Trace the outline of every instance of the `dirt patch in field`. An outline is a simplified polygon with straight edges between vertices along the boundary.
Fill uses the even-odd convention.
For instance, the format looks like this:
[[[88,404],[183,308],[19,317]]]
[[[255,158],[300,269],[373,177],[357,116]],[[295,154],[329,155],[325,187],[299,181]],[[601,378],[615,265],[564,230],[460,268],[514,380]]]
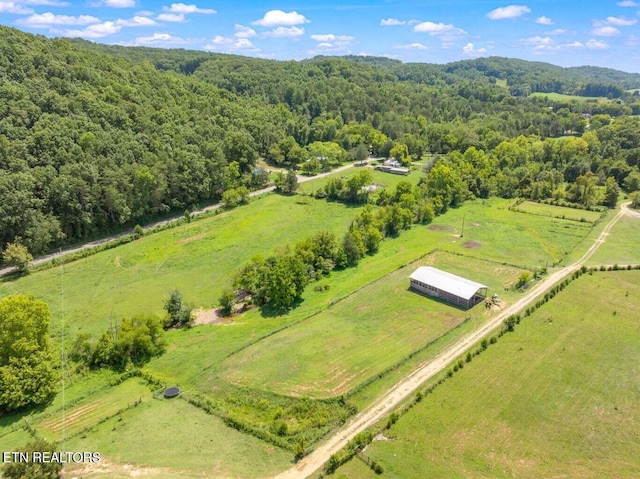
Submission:
[[[436,231],[451,231],[453,228],[449,226],[443,225],[430,225],[429,224],[428,229]]]
[[[199,310],[195,311],[195,319],[193,323],[194,325],[211,324],[222,324],[231,322],[231,319],[223,317],[220,312],[220,308],[213,308],[215,309],[203,310]]]
[[[481,247],[481,243],[476,241],[468,241],[463,244],[463,247],[470,249],[477,249]]]
[[[176,242],[176,245],[183,245],[202,239],[206,237],[208,235],[205,233],[201,233],[201,234],[181,240]]]
[[[120,256],[117,256],[114,260],[114,265],[118,268],[122,268],[122,266],[120,262]]]
[[[213,308],[215,309],[201,310],[195,310],[195,319],[192,325],[201,325],[205,324],[214,325],[223,325],[240,324],[238,323],[234,323],[233,317],[226,317],[222,316],[220,308]],[[242,304],[236,304],[236,313],[240,313],[246,311],[248,308]]]

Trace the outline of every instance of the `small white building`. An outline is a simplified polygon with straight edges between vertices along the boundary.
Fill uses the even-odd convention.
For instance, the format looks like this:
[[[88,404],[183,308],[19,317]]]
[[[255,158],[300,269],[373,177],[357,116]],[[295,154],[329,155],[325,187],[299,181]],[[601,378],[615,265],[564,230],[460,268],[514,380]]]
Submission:
[[[484,299],[487,295],[487,286],[447,272],[433,267],[421,266],[410,276],[410,286],[420,292],[430,296],[440,298],[446,301],[468,309]]]

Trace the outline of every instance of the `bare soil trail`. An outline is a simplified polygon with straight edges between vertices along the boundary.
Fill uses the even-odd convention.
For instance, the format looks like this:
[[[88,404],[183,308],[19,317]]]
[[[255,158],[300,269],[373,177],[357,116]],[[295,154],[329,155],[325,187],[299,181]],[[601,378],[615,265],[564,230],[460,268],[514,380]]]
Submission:
[[[275,479],[304,479],[321,468],[331,455],[337,452],[360,432],[382,419],[420,387],[423,383],[437,375],[455,360],[463,355],[468,349],[490,333],[500,327],[506,318],[519,312],[535,300],[539,295],[577,270],[588,260],[605,240],[611,229],[622,216],[633,212],[628,209],[629,203],[625,203],[582,257],[577,261],[554,272],[540,281],[518,300],[507,307],[478,329],[470,333],[431,360],[422,364],[415,370],[395,385],[373,404],[354,418],[344,427],[311,453],[289,469],[276,476]]]
[[[33,260],[31,264],[36,265],[73,253],[81,251],[115,241],[124,236],[133,233],[133,229],[129,229],[120,233],[76,246],[54,253],[39,257]],[[314,176],[298,176],[298,183],[302,183],[313,180],[325,177],[360,165],[352,163],[324,173]],[[160,226],[180,220],[185,215],[175,215],[177,216],[147,224],[143,228],[145,231]],[[204,213],[221,208],[224,203],[217,203],[192,211],[190,216],[197,216]],[[275,185],[269,187],[254,191],[249,194],[250,197],[258,196],[275,190]],[[0,276],[6,275],[15,271],[13,267],[0,268]],[[370,158],[365,162],[368,163],[377,160],[377,158]]]

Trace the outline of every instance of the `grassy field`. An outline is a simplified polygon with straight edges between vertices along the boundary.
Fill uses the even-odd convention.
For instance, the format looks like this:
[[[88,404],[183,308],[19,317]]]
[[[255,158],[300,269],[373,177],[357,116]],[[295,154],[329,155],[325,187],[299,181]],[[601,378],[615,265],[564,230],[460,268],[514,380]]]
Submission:
[[[594,223],[600,219],[601,213],[595,211],[591,211],[566,207],[550,205],[528,201],[525,201],[517,205],[516,210],[527,213],[564,219]]]
[[[330,286],[327,291],[314,291],[314,283],[307,288],[298,307],[281,316],[254,308],[226,325],[205,325],[182,331],[167,331],[168,348],[164,355],[151,361],[145,369],[169,385],[175,384],[214,400],[218,407],[245,419],[257,428],[269,428],[275,417],[285,414],[292,432],[307,427],[316,437],[329,431],[346,414],[346,408],[332,403],[274,395],[270,381],[280,381],[293,395],[311,383],[315,389],[308,393],[326,396],[343,392],[428,342],[428,334],[437,336],[463,320],[466,313],[406,291],[402,270],[397,269],[436,249],[456,254],[438,253],[430,258],[450,258],[437,264],[464,275],[470,267],[478,273],[477,280],[500,290],[517,269],[497,262],[531,268],[556,262],[589,234],[591,224],[508,211],[509,200],[472,201],[436,219],[433,225],[413,227],[396,238],[383,241],[377,254],[363,259],[357,267],[333,273],[319,283]],[[63,279],[59,268],[37,272],[17,280],[0,282],[0,294],[29,293],[50,303],[54,333],[59,334],[62,288],[68,338],[79,332],[99,333],[107,328],[109,316],[120,317],[148,311],[159,313],[169,290],[177,286],[196,306],[211,307],[239,264],[257,253],[269,254],[276,246],[328,229],[341,236],[358,208],[310,198],[270,195],[236,210],[168,230],[66,265]],[[94,423],[86,438],[75,437],[78,447],[90,440],[115,464],[127,462],[157,468],[169,468],[157,477],[181,477],[208,473],[205,464],[191,466],[185,457],[170,457],[171,428],[161,421],[172,414],[156,407],[153,399],[103,422],[98,410],[115,411],[135,400],[137,383],[126,383],[108,390],[116,375],[106,372],[80,379],[66,391],[67,402],[83,418],[96,411],[91,421],[77,425],[77,431]],[[210,428],[213,434],[196,440],[205,457],[217,450],[229,452],[226,456],[215,456],[221,476],[244,477],[244,471],[256,471],[254,475],[269,475],[293,457],[291,451],[284,452],[254,438],[225,427],[221,421],[192,406],[177,411],[178,436],[188,443],[191,431]],[[250,384],[242,378],[259,373],[254,362],[238,363],[238,358],[251,358],[251,352],[271,344],[289,348],[294,336],[313,339],[299,349],[306,355],[296,376],[289,381],[282,366],[266,365],[279,375]],[[313,334],[328,334],[327,326],[346,327],[349,334],[345,343],[334,345],[337,360],[359,373],[354,378],[327,376],[331,381],[321,384],[325,357],[307,346],[326,347]],[[9,451],[28,439],[18,416],[0,418],[0,446]],[[358,393],[354,401],[361,408],[414,364],[410,361]],[[162,426],[154,430],[161,455],[152,448],[133,451],[139,432],[135,421],[151,432],[155,420]],[[60,408],[60,394],[52,404],[27,416],[33,425],[55,417]],[[401,311],[397,303],[386,304],[383,293],[397,293],[405,301],[410,311]],[[433,303],[437,322],[427,320],[422,304]],[[387,320],[376,325],[374,311],[387,311]],[[501,270],[497,278],[488,278],[487,266]],[[359,305],[347,296],[361,288]],[[55,433],[59,425],[50,422],[42,429]],[[408,178],[378,173],[391,182]],[[427,360],[432,350],[418,354],[413,360]],[[361,308],[357,317],[349,318],[348,310]],[[241,451],[245,455],[241,465],[233,463]],[[470,320],[454,331],[475,326]],[[226,382],[227,376],[239,385],[248,384],[246,388]],[[117,477],[122,471],[111,471],[107,477]],[[416,329],[424,332],[424,337],[414,337]],[[460,237],[463,217],[465,221],[464,237]],[[283,351],[273,351],[275,362]],[[122,417],[127,427],[120,427],[118,417]],[[440,349],[449,336],[435,346]],[[213,423],[200,422],[205,417]]]
[[[48,303],[52,311],[52,331],[59,335],[60,315],[63,289],[65,318],[69,333],[86,332],[96,334],[109,328],[109,317],[119,318],[146,312],[163,314],[162,306],[171,290],[177,288],[182,292],[186,301],[195,303],[197,307],[209,308],[215,305],[222,290],[230,284],[230,277],[242,263],[259,253],[269,254],[275,247],[309,236],[317,231],[326,230],[342,236],[355,213],[354,208],[309,198],[269,195],[248,205],[229,212],[164,231],[65,265],[63,279],[59,267],[35,273],[13,281],[0,280],[0,296],[17,293],[32,294]]]
[[[535,92],[530,95],[536,97],[547,97],[550,101],[595,101],[603,103],[607,103],[612,101],[605,97],[591,97],[571,95],[556,93],[549,93]]]
[[[498,291],[502,297],[504,288],[515,282],[522,270],[470,258],[438,252],[400,269],[366,286],[336,305],[309,319],[227,358],[223,378],[232,383],[296,396],[319,397],[330,397],[344,394],[371,377],[379,375],[384,370],[461,323],[468,317],[481,318],[486,315],[484,306],[480,303],[470,310],[463,310],[418,294],[409,288],[409,276],[420,265],[432,265],[488,285],[490,294]]]
[[[252,478],[271,476],[290,465],[291,453],[271,446],[257,439],[227,427],[219,419],[191,406],[185,401],[176,398],[172,400],[150,399],[138,406],[93,428],[90,434],[67,441],[66,450],[99,451],[109,470],[106,474],[97,470],[95,475],[85,474],[81,477],[118,477],[118,472],[124,477],[135,477],[136,470],[142,477],[171,478],[199,477]],[[131,468],[122,467],[128,464],[136,464]]]
[[[371,167],[365,167],[372,175],[374,184],[381,185],[392,190],[400,181],[407,181],[415,185],[422,176],[421,169],[416,170],[412,170],[410,174],[406,176],[387,173],[376,170]],[[326,184],[330,178],[337,176],[347,178],[357,174],[364,168],[357,167],[342,172],[336,175],[332,175],[322,178],[311,180],[300,184],[299,189],[299,193],[310,194],[314,194],[318,189]]]
[[[565,477],[598,478],[604,477],[637,478],[640,473],[640,410],[636,407],[640,397],[640,339],[637,320],[640,314],[640,271],[585,275],[520,324],[514,333],[506,335],[406,414],[385,434],[393,440],[374,442],[365,452],[383,466],[385,478],[513,478]],[[338,470],[335,477],[360,478],[361,464],[352,464]]]
[[[613,228],[600,249],[592,256],[588,262],[589,265],[614,265],[640,264],[640,218],[636,217],[623,216]]]

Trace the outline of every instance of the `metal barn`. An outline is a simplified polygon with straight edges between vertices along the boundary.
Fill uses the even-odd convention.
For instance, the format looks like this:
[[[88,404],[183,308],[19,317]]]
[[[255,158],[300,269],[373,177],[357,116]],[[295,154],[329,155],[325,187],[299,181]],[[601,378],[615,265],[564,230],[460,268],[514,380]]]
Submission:
[[[487,286],[433,267],[421,266],[410,276],[410,286],[420,292],[430,296],[440,298],[446,301],[462,307],[468,309],[484,299],[487,295]]]

